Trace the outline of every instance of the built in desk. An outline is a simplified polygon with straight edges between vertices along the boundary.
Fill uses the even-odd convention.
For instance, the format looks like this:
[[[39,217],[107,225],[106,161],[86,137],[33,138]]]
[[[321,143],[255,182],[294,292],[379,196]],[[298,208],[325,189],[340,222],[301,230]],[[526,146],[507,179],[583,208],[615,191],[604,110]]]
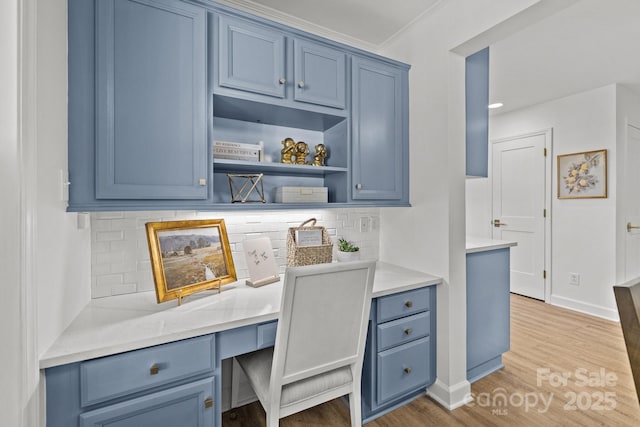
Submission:
[[[40,359],[40,367],[45,372],[47,396],[47,427],[122,425],[176,426],[221,426],[221,360],[274,345],[283,281],[257,288],[248,287],[240,281],[225,286],[220,294],[209,292],[191,296],[179,307],[175,301],[157,304],[153,291],[92,300]],[[442,278],[384,263],[377,263],[369,331],[363,369],[363,419],[367,421],[383,414],[420,394],[435,381],[435,285],[442,283]],[[415,369],[407,369],[406,363],[414,363]]]

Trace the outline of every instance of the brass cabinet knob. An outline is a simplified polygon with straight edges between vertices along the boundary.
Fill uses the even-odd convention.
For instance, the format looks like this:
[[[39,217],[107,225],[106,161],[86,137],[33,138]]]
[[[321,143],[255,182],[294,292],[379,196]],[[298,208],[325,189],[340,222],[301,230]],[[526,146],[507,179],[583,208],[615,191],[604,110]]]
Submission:
[[[405,367],[404,370],[404,371],[406,374],[410,374],[412,371],[413,370],[409,367]]]
[[[284,78],[280,78],[279,80],[279,84],[284,85],[286,83],[286,79]]]
[[[157,364],[153,364],[155,365],[152,365],[149,371],[150,373],[150,375],[155,375],[159,373],[160,368]]]
[[[406,301],[404,305],[408,308],[411,308],[413,305],[412,301],[408,300],[410,301]]]
[[[305,84],[304,81],[299,81],[298,83],[298,87],[300,88],[304,88]]]
[[[405,335],[410,335],[412,333],[412,329],[410,328],[408,328],[404,330]]]
[[[214,403],[212,398],[211,397],[207,397],[209,398],[205,399],[204,404],[205,409],[208,409],[213,407]]]

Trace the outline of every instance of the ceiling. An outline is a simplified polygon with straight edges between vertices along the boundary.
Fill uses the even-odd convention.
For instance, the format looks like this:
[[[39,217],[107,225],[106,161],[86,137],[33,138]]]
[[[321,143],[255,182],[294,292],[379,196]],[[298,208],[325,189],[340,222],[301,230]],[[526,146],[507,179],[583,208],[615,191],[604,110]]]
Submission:
[[[491,102],[501,101],[506,105],[497,112],[511,110],[619,82],[640,95],[640,55],[638,49],[640,38],[640,0],[582,0],[556,14],[491,46],[490,93]]]
[[[252,2],[328,29],[334,32],[342,34],[370,45],[380,45],[413,21],[443,0],[402,0],[398,1],[384,0],[250,0]]]
[[[490,101],[500,101],[506,105],[502,109],[494,110],[493,114],[504,112],[614,83],[622,83],[640,95],[640,55],[638,49],[640,38],[640,0],[581,0],[575,4],[491,46]],[[248,4],[253,4],[281,15],[288,15],[294,20],[303,20],[317,28],[327,29],[331,33],[345,35],[347,39],[361,41],[360,45],[377,47],[418,18],[446,0],[248,0],[242,0]]]

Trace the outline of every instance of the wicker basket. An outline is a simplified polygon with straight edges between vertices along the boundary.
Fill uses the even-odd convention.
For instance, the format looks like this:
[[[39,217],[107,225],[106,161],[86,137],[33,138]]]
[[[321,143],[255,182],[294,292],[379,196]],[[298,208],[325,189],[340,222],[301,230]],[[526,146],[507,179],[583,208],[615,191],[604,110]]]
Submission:
[[[299,266],[332,262],[332,244],[325,228],[320,226],[315,226],[316,220],[314,217],[302,223],[299,227],[293,227],[289,228],[287,238],[287,264],[290,266]],[[322,230],[322,245],[318,246],[311,246],[301,247],[297,246],[295,239],[295,230]],[[307,224],[312,222],[312,226],[304,226]]]

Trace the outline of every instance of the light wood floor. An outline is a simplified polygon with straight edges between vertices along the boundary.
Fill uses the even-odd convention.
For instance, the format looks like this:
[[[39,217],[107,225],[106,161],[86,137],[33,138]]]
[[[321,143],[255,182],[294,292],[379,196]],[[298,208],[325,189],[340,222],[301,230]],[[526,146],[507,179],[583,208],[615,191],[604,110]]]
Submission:
[[[464,406],[450,412],[426,396],[422,396],[407,405],[369,423],[367,427],[424,426],[596,426],[640,426],[640,410],[635,391],[620,325],[615,322],[608,321],[556,307],[524,297],[511,295],[511,350],[503,357],[505,368],[473,384],[471,388],[476,400],[473,406]],[[333,401],[281,420],[281,426],[350,426],[348,409],[341,401]],[[265,425],[265,415],[259,403],[255,402],[223,414],[224,427],[249,427]],[[498,406],[500,395],[508,398],[506,405]],[[570,374],[565,384],[560,384],[560,375]]]

